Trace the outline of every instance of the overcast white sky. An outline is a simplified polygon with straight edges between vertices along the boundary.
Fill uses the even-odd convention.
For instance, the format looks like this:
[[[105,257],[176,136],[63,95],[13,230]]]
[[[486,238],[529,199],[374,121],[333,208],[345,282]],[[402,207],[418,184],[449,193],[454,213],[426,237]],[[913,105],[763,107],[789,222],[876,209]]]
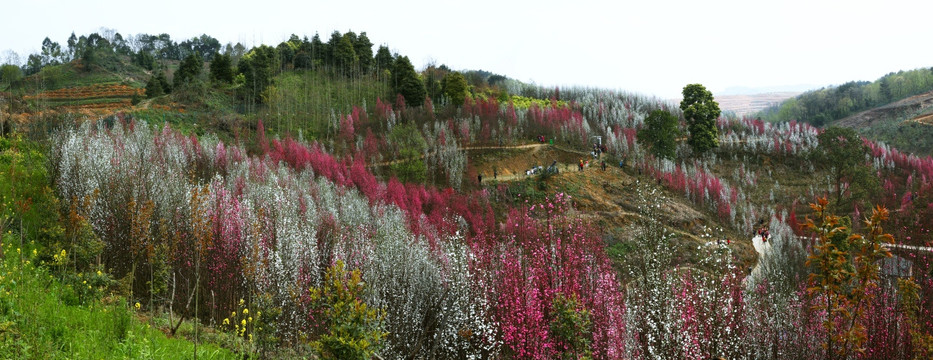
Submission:
[[[117,1],[31,0],[4,3],[0,31],[0,51],[13,50],[24,60],[29,53],[38,52],[45,36],[64,45],[72,30],[80,36],[107,26],[123,34],[168,33],[177,41],[207,33],[223,42],[240,42],[248,46],[261,43],[274,45],[293,34],[312,36],[317,31],[325,41],[333,30],[365,32],[375,44],[388,44],[392,50],[408,56],[417,68],[431,61],[457,69],[481,69],[545,86],[582,85],[639,92],[669,98],[677,97],[684,84],[700,82],[718,94],[733,86],[757,88],[805,84],[820,86],[855,80],[874,80],[888,72],[933,66],[933,31],[930,26],[933,0],[840,1],[808,0],[743,0],[531,1],[527,2],[475,0],[466,2],[434,1],[285,1],[281,0],[204,2],[191,0]]]

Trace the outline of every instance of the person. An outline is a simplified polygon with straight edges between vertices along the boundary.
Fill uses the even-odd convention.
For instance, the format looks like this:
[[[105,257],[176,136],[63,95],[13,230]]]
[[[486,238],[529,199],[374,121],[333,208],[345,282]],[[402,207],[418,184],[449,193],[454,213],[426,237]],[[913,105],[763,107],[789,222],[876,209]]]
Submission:
[[[580,159],[579,162],[578,167],[580,172],[582,172],[584,167],[584,164],[582,159]]]
[[[482,175],[480,174],[477,175],[478,183],[480,186],[482,183]]]
[[[605,171],[606,169],[606,165],[605,161],[601,161],[601,165],[602,171]]]
[[[494,175],[494,180],[497,180],[497,169],[493,169]]]

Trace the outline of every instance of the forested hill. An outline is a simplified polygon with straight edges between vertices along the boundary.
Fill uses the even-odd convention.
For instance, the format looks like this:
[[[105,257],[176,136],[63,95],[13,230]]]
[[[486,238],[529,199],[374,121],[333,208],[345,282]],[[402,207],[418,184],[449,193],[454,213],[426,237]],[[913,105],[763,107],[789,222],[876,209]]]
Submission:
[[[794,120],[808,123],[820,127],[862,111],[904,99],[919,94],[933,90],[933,68],[921,68],[916,70],[892,72],[873,82],[863,81],[853,81],[837,86],[828,87],[808,92],[761,111],[757,116],[764,120],[771,122],[778,122]]]

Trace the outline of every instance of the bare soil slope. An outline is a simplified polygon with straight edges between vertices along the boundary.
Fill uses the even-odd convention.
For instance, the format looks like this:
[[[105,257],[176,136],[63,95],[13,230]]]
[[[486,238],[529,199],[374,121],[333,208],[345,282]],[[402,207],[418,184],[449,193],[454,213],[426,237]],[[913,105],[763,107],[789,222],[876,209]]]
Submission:
[[[924,113],[928,111],[933,111],[933,92],[922,93],[899,101],[858,113],[837,121],[834,125],[858,129],[871,126],[879,122],[893,121],[899,118],[914,114],[921,114],[911,118],[907,121],[914,121],[929,125],[933,125],[933,114]]]

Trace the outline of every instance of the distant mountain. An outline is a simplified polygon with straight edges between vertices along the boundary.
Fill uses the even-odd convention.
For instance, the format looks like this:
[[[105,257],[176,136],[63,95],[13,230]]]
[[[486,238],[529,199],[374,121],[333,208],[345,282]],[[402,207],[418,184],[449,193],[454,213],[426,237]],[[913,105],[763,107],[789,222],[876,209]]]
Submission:
[[[801,92],[771,92],[769,93],[762,93],[742,95],[716,95],[715,99],[719,104],[721,110],[732,112],[739,116],[751,115],[770,107],[778,105],[783,101],[801,94]]]

